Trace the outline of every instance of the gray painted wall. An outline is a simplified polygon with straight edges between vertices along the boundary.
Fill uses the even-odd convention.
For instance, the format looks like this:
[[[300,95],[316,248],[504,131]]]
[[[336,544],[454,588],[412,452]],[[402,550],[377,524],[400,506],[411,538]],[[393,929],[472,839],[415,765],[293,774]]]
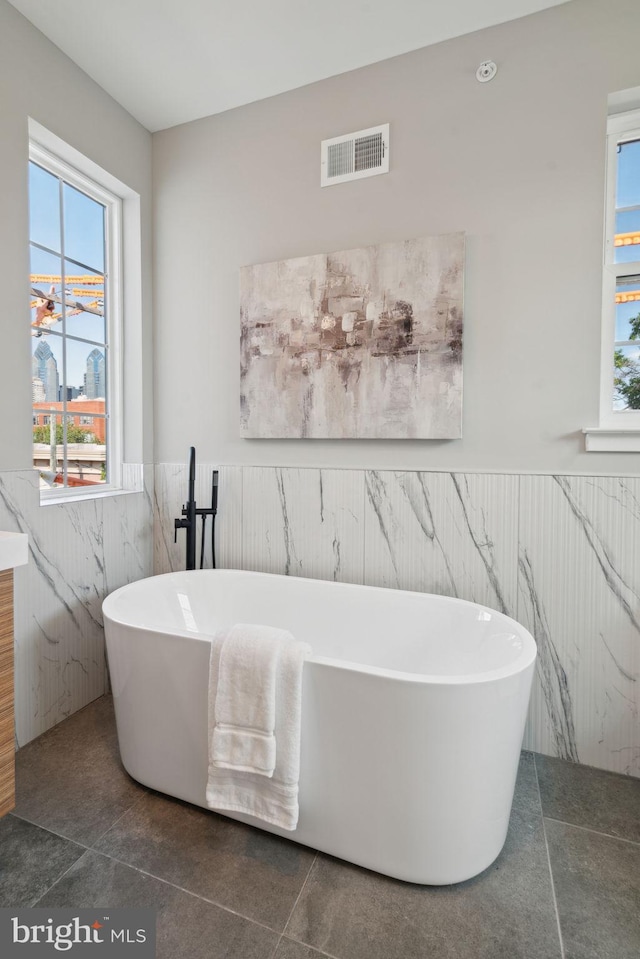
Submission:
[[[640,33],[640,6],[636,0],[577,0],[566,5],[386,61],[266,100],[154,135],[156,462],[182,462],[191,443],[205,460],[221,463],[368,468],[489,470],[637,474],[639,455],[585,453],[582,428],[597,425],[598,411],[605,125],[608,93],[640,84],[637,38]],[[264,441],[239,439],[239,269],[241,265],[454,231],[466,231],[467,247],[463,439],[459,441]],[[388,121],[391,125],[391,173],[322,190],[319,185],[320,140]],[[493,82],[479,85],[474,76],[480,61],[494,58],[500,70]]]
[[[29,270],[27,196],[28,116],[34,119],[140,194],[141,200],[142,244],[142,328],[129,326],[125,346],[135,374],[125,383],[126,397],[134,412],[135,429],[130,435],[124,453],[127,462],[152,462],[151,300],[151,135],[4,0],[0,0],[0,177],[3,185],[0,221],[0,261],[2,265],[2,371],[0,377],[0,470],[26,469],[31,466],[31,392],[29,320],[27,289]]]

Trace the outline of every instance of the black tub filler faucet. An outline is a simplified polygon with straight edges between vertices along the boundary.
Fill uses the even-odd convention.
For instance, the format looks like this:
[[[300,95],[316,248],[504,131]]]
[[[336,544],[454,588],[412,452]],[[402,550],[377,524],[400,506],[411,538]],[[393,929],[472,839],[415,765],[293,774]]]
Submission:
[[[183,518],[175,518],[174,523],[174,542],[177,542],[177,530],[184,528],[186,532],[186,570],[196,570],[196,560],[197,516],[202,517],[201,543],[200,550],[200,569],[203,569],[205,547],[206,527],[207,516],[211,516],[212,520],[211,529],[212,564],[215,569],[215,519],[217,511],[218,487],[218,470],[213,470],[212,475],[212,485],[211,506],[207,508],[197,508],[195,498],[196,452],[195,447],[190,447],[188,499],[181,511]]]

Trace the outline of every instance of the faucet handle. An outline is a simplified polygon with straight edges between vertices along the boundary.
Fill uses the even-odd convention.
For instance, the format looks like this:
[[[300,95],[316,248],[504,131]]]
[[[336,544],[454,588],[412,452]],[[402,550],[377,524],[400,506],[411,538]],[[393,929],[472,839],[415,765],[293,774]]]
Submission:
[[[174,518],[174,543],[177,543],[177,533],[178,529],[185,528],[190,526],[190,521],[187,519]]]

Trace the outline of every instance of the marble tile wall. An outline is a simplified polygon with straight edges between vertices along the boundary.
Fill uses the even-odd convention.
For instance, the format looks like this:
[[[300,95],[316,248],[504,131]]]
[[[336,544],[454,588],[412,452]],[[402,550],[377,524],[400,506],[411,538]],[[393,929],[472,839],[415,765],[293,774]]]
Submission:
[[[506,612],[526,625],[537,638],[539,656],[525,744],[529,749],[640,777],[640,478],[305,469],[261,467],[220,467],[220,494],[216,533],[218,565],[434,592],[476,601]],[[155,467],[155,572],[184,568],[184,534],[173,545],[173,521],[186,497],[186,467],[161,464]],[[196,500],[208,506],[212,465],[199,466]]]
[[[21,746],[105,692],[108,686],[101,612],[102,601],[109,591],[152,572],[152,469],[127,464],[124,479],[136,491],[109,497],[40,507],[37,476],[31,470],[0,472],[0,528],[29,534],[29,565],[15,570],[15,654],[16,744]]]
[[[266,468],[243,469],[242,506],[242,567],[269,572],[275,569],[291,575],[357,583],[363,583],[364,560],[363,474],[357,471]]]
[[[186,464],[164,464],[154,468],[153,518],[153,568],[155,573],[169,572],[185,568],[185,530],[174,531],[174,518],[181,518],[181,510],[188,498],[188,468]],[[225,522],[216,524],[216,551],[221,555],[217,565],[238,568],[242,568],[241,544],[242,488],[242,468],[227,467],[219,472],[218,498],[224,512]],[[198,507],[210,507],[212,498],[212,474],[214,466],[197,464],[194,495]],[[208,518],[205,536],[205,548],[204,563],[206,567],[211,567],[211,520]],[[200,562],[201,539],[198,534],[196,562]],[[198,520],[199,534],[202,520]]]
[[[615,771],[640,775],[640,478],[525,476],[521,477],[519,540],[519,619],[533,631],[539,648],[538,677],[532,700],[527,741],[539,751]]]
[[[364,506],[367,563],[364,582],[368,584],[432,592],[472,600],[514,615],[517,591],[517,552],[518,480],[517,476],[412,472],[369,472],[365,474],[366,496]]]

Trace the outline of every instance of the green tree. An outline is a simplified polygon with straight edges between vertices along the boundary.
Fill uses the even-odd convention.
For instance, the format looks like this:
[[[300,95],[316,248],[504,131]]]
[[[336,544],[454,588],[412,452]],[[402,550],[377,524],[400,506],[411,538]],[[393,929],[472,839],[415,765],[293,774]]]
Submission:
[[[640,409],[640,362],[625,355],[621,348],[614,351],[614,384],[616,396],[623,400],[627,409],[635,410]],[[630,331],[629,340],[640,340],[640,312],[636,317],[630,320]]]
[[[72,443],[97,442],[90,430],[83,429],[72,423],[67,423],[67,442]],[[33,428],[33,442],[38,443],[50,443],[50,425],[38,426]],[[63,431],[61,423],[56,423],[56,444],[62,444],[63,440]],[[86,439],[91,436],[91,439]]]

